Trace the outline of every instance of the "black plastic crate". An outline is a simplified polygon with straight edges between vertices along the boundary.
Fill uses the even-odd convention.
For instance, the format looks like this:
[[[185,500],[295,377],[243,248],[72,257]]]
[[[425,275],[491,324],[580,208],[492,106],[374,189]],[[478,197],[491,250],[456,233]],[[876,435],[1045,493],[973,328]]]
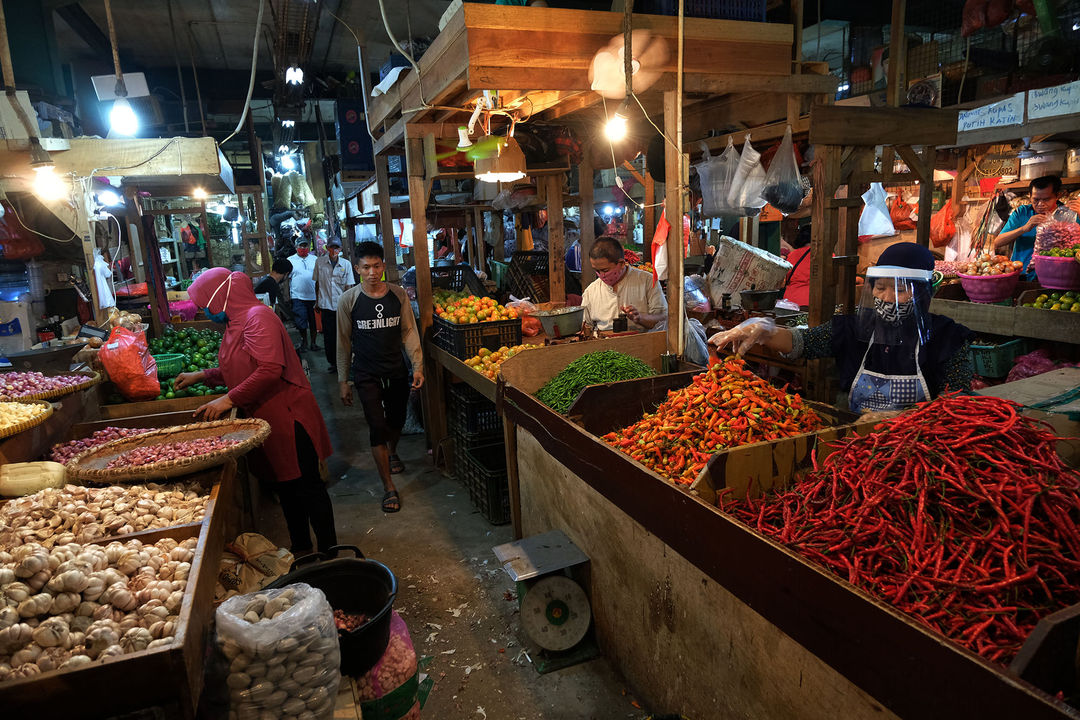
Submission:
[[[684,15],[690,17],[764,22],[766,18],[767,0],[686,0],[684,4]],[[678,10],[678,0],[638,0],[634,7],[634,12],[651,14],[676,15]]]
[[[486,289],[482,281],[477,277],[473,268],[466,264],[451,266],[431,267],[431,278],[433,288],[439,288],[454,291],[466,290],[474,295],[481,296],[486,295]]]
[[[503,346],[510,347],[521,344],[522,336],[520,318],[502,321],[489,321],[466,324],[455,324],[435,315],[433,319],[432,341],[439,347],[459,359],[466,360],[475,356],[482,349],[496,350]]]
[[[511,519],[509,490],[508,486],[505,444],[499,443],[466,449],[464,453],[465,483],[469,491],[471,500],[490,523],[497,525],[509,523]]]
[[[529,275],[519,268],[510,265],[507,272],[507,283],[510,294],[519,299],[529,298],[535,303],[541,303],[548,302],[549,298],[548,279],[546,275]]]
[[[503,431],[476,433],[467,433],[456,429],[452,433],[453,441],[453,468],[452,477],[461,482],[465,483],[465,472],[464,467],[465,463],[464,454],[466,450],[481,446],[496,444],[504,445]]]
[[[469,385],[463,382],[458,382],[450,385],[450,400],[449,404],[450,418],[453,427],[467,433],[484,433],[502,431],[502,422],[497,412],[495,404]]]
[[[549,267],[548,262],[549,256],[547,251],[515,251],[511,257],[510,268],[516,268],[521,271],[526,275],[536,275],[547,276]]]

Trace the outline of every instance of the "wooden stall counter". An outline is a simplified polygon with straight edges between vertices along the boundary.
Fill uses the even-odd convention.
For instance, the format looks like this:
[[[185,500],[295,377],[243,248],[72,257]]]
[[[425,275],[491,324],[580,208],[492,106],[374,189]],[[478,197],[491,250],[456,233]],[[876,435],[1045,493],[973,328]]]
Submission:
[[[37,461],[43,457],[54,444],[66,440],[73,424],[99,417],[98,387],[90,387],[71,394],[48,401],[53,404],[53,413],[41,424],[10,437],[0,440],[0,464]]]

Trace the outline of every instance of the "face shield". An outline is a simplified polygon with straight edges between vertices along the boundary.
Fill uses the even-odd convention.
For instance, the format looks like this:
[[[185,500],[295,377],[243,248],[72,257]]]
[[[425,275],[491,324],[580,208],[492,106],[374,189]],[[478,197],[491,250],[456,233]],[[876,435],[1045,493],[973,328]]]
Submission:
[[[929,340],[930,330],[929,308],[931,296],[932,271],[888,266],[876,266],[868,269],[858,310],[858,340],[893,346],[924,344]]]

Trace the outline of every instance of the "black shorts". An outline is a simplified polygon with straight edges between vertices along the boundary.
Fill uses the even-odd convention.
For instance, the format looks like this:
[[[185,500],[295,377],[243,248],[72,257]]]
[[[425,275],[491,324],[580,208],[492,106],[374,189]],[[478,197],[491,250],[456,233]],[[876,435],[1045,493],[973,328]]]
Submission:
[[[356,376],[354,380],[354,385],[368,425],[370,442],[373,447],[388,443],[390,432],[400,432],[406,421],[408,402],[412,383],[408,377],[384,379]]]

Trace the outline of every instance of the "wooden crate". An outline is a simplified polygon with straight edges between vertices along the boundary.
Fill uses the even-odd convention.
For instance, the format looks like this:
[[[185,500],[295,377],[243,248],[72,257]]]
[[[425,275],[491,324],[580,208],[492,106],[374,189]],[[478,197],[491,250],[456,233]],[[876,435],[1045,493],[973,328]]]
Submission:
[[[174,413],[188,410],[190,423],[195,421],[191,414],[196,409],[204,404],[220,398],[222,394],[215,395],[196,396],[181,398],[101,405],[100,410],[100,417],[107,420],[140,416],[149,416]],[[170,425],[179,423],[169,422]],[[136,427],[139,425],[128,425]]]
[[[47,672],[40,675],[0,684],[0,704],[5,718],[35,718],[65,720],[77,717],[108,717],[150,708],[164,708],[167,716],[193,717],[203,685],[203,667],[214,613],[213,596],[226,535],[230,531],[227,508],[219,501],[230,497],[236,465],[233,461],[219,469],[220,482],[212,488],[203,522],[141,533],[139,538],[148,543],[168,536],[181,541],[196,536],[198,540],[173,645],[128,654],[108,663],[96,663],[76,670]],[[133,535],[99,541],[127,540]]]
[[[11,437],[0,440],[0,464],[35,461],[44,456],[53,445],[66,439],[70,426],[78,421],[97,416],[98,410],[98,391],[96,387],[91,387],[63,397],[50,400],[54,407],[54,413],[41,424]]]
[[[1026,290],[1019,296],[1015,310],[1014,334],[1052,341],[1070,343],[1080,343],[1080,312],[1067,312],[1023,307],[1023,303],[1033,303],[1040,294],[1055,292],[1039,288]]]

